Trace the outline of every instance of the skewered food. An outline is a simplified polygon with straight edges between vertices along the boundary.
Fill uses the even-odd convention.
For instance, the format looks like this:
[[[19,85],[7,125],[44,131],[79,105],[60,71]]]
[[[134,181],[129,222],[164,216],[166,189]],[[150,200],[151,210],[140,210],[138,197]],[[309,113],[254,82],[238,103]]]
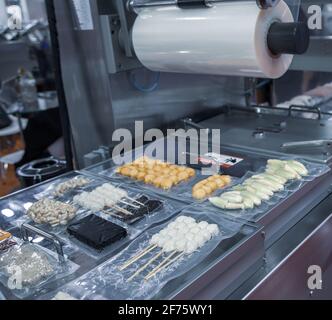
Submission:
[[[35,246],[30,244],[26,244],[19,247],[15,247],[11,249],[6,253],[0,256],[0,267],[4,268],[6,274],[11,275],[11,271],[19,269],[21,274],[22,286],[24,287],[37,285],[46,279],[54,275],[55,269],[52,265],[49,257],[43,251],[39,249]]]
[[[79,300],[64,292],[62,292],[61,291],[57,293],[52,300],[57,301],[72,301]]]
[[[76,223],[73,224],[68,227],[68,233],[73,236],[80,241],[97,250],[101,250],[114,243],[127,236],[127,230],[113,223],[92,214]]]
[[[10,248],[17,244],[13,239],[12,241],[12,237],[11,233],[4,231],[0,229],[0,254],[6,251]]]
[[[194,198],[198,200],[202,200],[208,197],[212,194],[219,189],[221,189],[227,186],[231,183],[231,178],[230,176],[222,175],[215,175],[201,181],[194,186],[193,189],[192,193],[193,197]]]
[[[54,192],[54,196],[61,196],[68,192],[69,191],[77,188],[82,187],[90,183],[90,180],[84,177],[80,176],[69,180],[56,186]]]
[[[309,175],[307,168],[300,162],[293,160],[284,161],[271,159],[268,162],[265,173],[254,175],[248,179],[241,185],[235,186],[232,191],[226,192],[219,197],[211,197],[209,200],[213,205],[223,209],[236,210],[252,209],[262,204],[262,201],[268,201],[277,192],[283,191],[287,182],[291,180],[299,180],[303,177]]]
[[[48,199],[42,199],[31,206],[27,212],[27,215],[35,222],[39,224],[47,224],[53,227],[60,225],[67,225],[69,221],[70,221],[76,216],[77,210],[74,206],[57,201],[52,200]]]
[[[149,280],[157,274],[171,265],[181,258],[187,255],[190,255],[204,246],[209,241],[220,233],[218,225],[209,223],[205,221],[199,222],[190,217],[184,216],[180,216],[175,221],[170,223],[167,227],[151,238],[149,242],[149,246],[125,263],[120,269],[122,271],[141,259],[148,254],[152,253],[153,257],[133,274],[127,281],[131,281],[143,272],[161,257],[163,257],[162,261],[148,273],[144,280]]]
[[[132,216],[132,213],[126,209],[123,208],[117,205],[120,204],[124,204],[130,207],[137,209],[144,205],[136,200],[129,197],[128,193],[124,190],[116,187],[111,184],[107,183],[90,192],[83,192],[82,194],[78,195],[73,198],[73,202],[77,205],[94,212],[102,211],[106,208],[113,208],[122,213],[129,216]]]
[[[12,235],[8,232],[4,231],[0,229],[0,242],[4,240],[9,239],[11,236]]]
[[[7,239],[0,242],[0,254],[5,252],[9,249],[17,244],[14,240],[11,239]]]
[[[181,166],[175,165],[158,160],[149,159],[148,157],[143,157],[136,160],[132,164],[127,164],[117,169],[117,173],[124,176],[149,184],[161,189],[168,190],[182,182],[187,181],[196,175],[196,173],[194,169]]]
[[[146,196],[142,196],[139,198],[137,198],[137,201],[142,204],[142,205],[137,208],[136,207],[128,206],[127,206],[123,208],[133,214],[131,216],[124,214],[120,211],[116,212],[116,215],[122,220],[130,224],[132,224],[136,222],[142,218],[146,215],[152,214],[154,212],[161,209],[163,205],[163,202],[156,200],[150,199]]]

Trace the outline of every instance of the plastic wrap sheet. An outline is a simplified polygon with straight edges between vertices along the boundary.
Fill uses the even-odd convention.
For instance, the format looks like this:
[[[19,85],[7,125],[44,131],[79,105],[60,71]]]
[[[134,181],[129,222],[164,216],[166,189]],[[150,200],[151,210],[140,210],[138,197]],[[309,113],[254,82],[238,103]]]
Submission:
[[[156,187],[152,185],[145,184],[144,182],[138,181],[121,175],[116,172],[118,168],[117,166],[112,166],[110,162],[99,165],[100,170],[103,166],[104,170],[99,171],[96,166],[91,173],[98,174],[106,178],[110,179],[110,181],[115,182],[121,185],[124,184],[139,189],[144,190],[181,201],[184,201],[189,204],[194,202],[198,203],[207,200],[197,200],[193,198],[192,194],[192,190],[195,185],[201,181],[207,179],[209,176],[202,174],[201,170],[195,170],[196,176],[187,181],[185,181],[176,186],[173,187],[169,190],[165,190]],[[238,181],[238,178],[232,177],[232,185]],[[215,195],[223,189],[221,189],[212,194]],[[104,168],[107,167],[107,169]]]
[[[32,204],[43,198],[46,198],[61,201],[68,203],[71,201],[72,197],[78,193],[83,191],[92,186],[96,186],[108,182],[99,177],[88,176],[77,172],[71,172],[73,173],[66,174],[57,178],[52,179],[47,182],[29,188],[4,198],[0,203],[0,228],[7,229],[12,226],[19,227],[24,223],[31,221],[29,217],[25,215],[27,211],[31,206]],[[79,177],[83,177],[90,180],[90,183],[83,187],[71,190],[67,192],[62,196],[58,197],[54,195],[55,187],[60,184],[74,178],[74,179]],[[57,233],[57,230],[52,230],[53,233]],[[51,232],[51,229],[47,230]]]
[[[289,181],[285,186],[284,190],[276,193],[267,201],[262,200],[262,205],[254,208],[255,209],[239,210],[231,210],[223,209],[213,206],[210,202],[205,202],[203,205],[210,209],[213,208],[222,214],[242,219],[246,221],[252,221],[262,216],[268,212],[282,202],[287,200],[291,196],[302,188],[308,183],[328,173],[331,169],[326,165],[319,164],[310,162],[300,159],[294,157],[290,158],[282,158],[279,160],[294,160],[299,161],[306,166],[309,172],[309,175],[304,177],[300,180]],[[243,178],[238,181],[237,185],[242,184],[246,180],[254,175],[265,172],[265,167],[256,172],[248,172]],[[225,192],[231,191],[234,186],[233,185],[223,191],[220,195]]]
[[[81,242],[66,232],[61,233],[59,236],[67,243],[69,242],[76,247],[78,251],[82,251],[87,255],[97,260],[113,254],[138,236],[147,229],[154,225],[166,220],[177,214],[182,209],[188,205],[171,199],[164,199],[157,195],[150,194],[146,191],[143,192],[151,199],[157,199],[163,203],[160,209],[150,215],[146,216],[132,225],[129,225],[125,222],[117,219],[103,212],[93,213],[97,216],[115,224],[125,229],[127,233],[127,236],[101,250],[97,250]],[[85,216],[86,216],[92,213],[87,211]],[[134,193],[138,193],[132,189]]]
[[[103,171],[99,172],[100,175],[108,178],[120,184],[132,185],[137,188],[139,188],[168,197],[170,197],[181,201],[185,201],[189,203],[193,201],[192,194],[192,187],[197,183],[207,177],[203,176],[199,170],[195,170],[196,176],[187,181],[182,182],[168,190],[164,190],[137,180],[132,179],[121,175],[116,172],[119,167],[112,167]]]
[[[275,7],[260,11],[255,1],[223,1],[214,4],[211,8],[196,8],[184,10],[176,6],[164,6],[141,9],[132,29],[133,47],[137,57],[144,66],[153,71],[240,76],[260,78],[278,78],[285,74],[292,62],[294,56],[289,54],[273,55],[268,47],[267,36],[270,27],[276,21],[286,23],[295,22],[291,12],[284,0],[277,3]]]
[[[90,300],[101,299],[124,299],[128,300],[145,299],[151,299],[171,280],[182,276],[200,263],[225,239],[230,238],[236,234],[241,228],[242,224],[207,210],[203,207],[197,207],[184,209],[178,216],[189,216],[194,218],[198,221],[205,221],[218,225],[222,233],[208,242],[203,248],[189,256],[185,256],[148,281],[144,281],[144,276],[160,263],[160,259],[149,267],[143,274],[138,276],[131,282],[127,282],[127,279],[156,254],[156,250],[144,257],[124,271],[120,271],[119,267],[142,250],[149,246],[149,241],[153,235],[166,227],[169,223],[164,224],[149,230],[134,241],[125,249],[117,255],[92,271],[60,289],[78,299],[86,299]]]
[[[11,197],[13,198],[7,198],[0,201],[0,228],[4,230],[7,230],[15,226],[15,221],[19,220],[17,219],[22,219],[25,215],[24,205],[26,204],[23,197],[21,197],[21,200],[15,196]]]
[[[23,299],[35,294],[43,289],[44,286],[56,280],[60,280],[74,273],[79,267],[68,259],[62,266],[57,259],[55,253],[39,246],[35,244],[21,242],[20,240],[16,239],[15,240],[18,244],[0,256],[0,282],[6,287],[12,290],[12,293],[18,298]],[[22,287],[14,289],[10,286],[15,280],[18,285],[21,281]]]
[[[97,251],[82,243],[73,237],[68,235],[67,228],[70,224],[78,222],[93,213],[92,211],[76,206],[78,210],[76,216],[65,226],[60,226],[54,227],[44,224],[39,224],[33,221],[26,215],[27,209],[31,206],[32,202],[26,202],[26,198],[21,198],[25,201],[15,201],[15,206],[11,205],[15,213],[18,218],[11,222],[12,227],[20,228],[23,223],[28,223],[37,227],[46,232],[54,234],[61,238],[65,243],[65,253],[70,254],[74,248],[77,250],[82,250],[91,257],[98,259],[112,253],[117,250],[123,245],[132,240],[145,230],[154,224],[160,222],[169,218],[180,211],[187,204],[168,198],[164,198],[157,194],[152,193],[145,189],[139,189],[122,184],[118,181],[114,185],[127,191],[129,197],[137,199],[143,196],[151,200],[156,200],[160,205],[153,211],[132,221],[124,220],[110,213],[116,213],[116,210],[105,210],[102,212],[93,212],[98,216],[122,227],[126,229],[128,236],[124,238],[101,251]],[[60,182],[56,180],[43,187],[43,189],[38,194],[37,198],[46,197],[69,204],[72,204],[74,196],[85,191],[90,192],[105,183],[111,182],[103,179],[90,177],[91,182],[83,188],[74,189],[68,192],[64,196],[53,198],[52,195],[54,188]],[[62,179],[68,179],[72,177],[65,177]],[[124,209],[127,205],[121,205]],[[31,189],[31,195],[34,196]],[[72,242],[73,246],[69,246]],[[38,201],[35,198],[34,202]]]

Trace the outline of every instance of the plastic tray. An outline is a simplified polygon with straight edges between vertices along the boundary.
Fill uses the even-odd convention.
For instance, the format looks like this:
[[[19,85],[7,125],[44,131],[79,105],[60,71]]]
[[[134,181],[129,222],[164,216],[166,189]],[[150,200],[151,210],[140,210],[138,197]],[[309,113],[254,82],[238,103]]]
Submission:
[[[129,283],[126,281],[137,269],[151,259],[152,255],[148,255],[140,260],[124,271],[120,271],[119,268],[126,261],[148,246],[150,238],[168,225],[168,223],[159,226],[148,231],[139,237],[120,253],[100,266],[61,289],[61,291],[71,294],[74,297],[81,300],[86,299],[90,300],[101,299],[116,300],[120,299],[129,300],[151,299],[170,281],[183,275],[206,258],[223,240],[233,237],[241,228],[242,224],[226,217],[217,214],[198,206],[197,207],[183,210],[179,215],[190,216],[200,221],[205,221],[218,224],[222,233],[218,236],[214,238],[198,251],[181,259],[149,281],[144,281],[144,276],[139,276]],[[150,271],[156,263],[147,270]]]
[[[294,157],[292,158],[282,158],[279,160],[295,160],[299,161],[305,165],[309,172],[308,176],[304,177],[300,180],[289,181],[285,186],[285,188],[283,191],[275,193],[272,198],[267,201],[262,201],[262,205],[253,209],[241,210],[232,210],[222,209],[214,206],[209,202],[204,202],[204,206],[208,208],[214,208],[216,211],[226,215],[243,219],[246,221],[251,221],[264,214],[280,203],[286,200],[295,193],[299,191],[304,185],[314,180],[319,177],[323,176],[331,170],[327,165],[323,165],[306,161]],[[252,176],[261,173],[265,172],[265,167],[256,172],[248,172],[243,178],[238,181],[237,185],[239,185]],[[231,191],[234,185],[225,189],[220,195],[225,192]]]
[[[20,299],[23,299],[35,294],[40,291],[41,291],[43,287],[50,283],[54,281],[60,280],[74,273],[78,270],[79,266],[67,259],[65,265],[62,265],[59,263],[54,252],[38,245],[24,242],[19,239],[15,238],[14,239],[18,244],[9,250],[1,256],[3,258],[9,256],[11,252],[18,249],[21,246],[29,246],[32,248],[45,254],[48,259],[50,264],[54,270],[54,273],[53,273],[37,283],[33,285],[26,286],[21,289],[15,289],[11,291],[13,295]],[[6,265],[0,265],[0,282],[6,287],[8,287],[10,277],[12,276],[7,270]]]

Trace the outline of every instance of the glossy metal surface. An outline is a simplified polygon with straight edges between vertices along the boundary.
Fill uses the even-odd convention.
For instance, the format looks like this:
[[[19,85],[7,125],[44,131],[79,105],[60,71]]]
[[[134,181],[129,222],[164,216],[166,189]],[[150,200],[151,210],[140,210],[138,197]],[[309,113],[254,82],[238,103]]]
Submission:
[[[220,128],[222,133],[221,141],[222,145],[228,146],[240,150],[246,150],[263,154],[269,154],[275,156],[285,156],[282,146],[284,143],[310,140],[331,139],[332,125],[331,121],[325,120],[297,118],[293,116],[289,116],[287,112],[282,115],[265,114],[252,112],[255,110],[241,111],[233,110],[211,119],[201,122],[202,126],[210,128]],[[288,155],[296,155],[310,161],[325,163],[331,163],[332,156],[321,151],[317,152],[297,153],[288,153]],[[264,131],[266,135],[261,139],[255,139],[254,134],[257,130]]]
[[[300,221],[295,226],[291,228],[272,246],[266,250],[265,259],[266,263],[252,278],[247,281],[237,290],[233,292],[229,299],[257,298],[258,299],[273,299],[277,297],[284,299],[291,298],[295,299],[304,298],[309,298],[308,293],[308,288],[306,286],[309,275],[303,273],[303,268],[313,261],[317,263],[327,262],[326,257],[330,254],[329,243],[329,237],[326,230],[331,230],[331,219],[325,220],[331,215],[332,201],[332,195],[330,195],[314,208]],[[280,269],[280,273],[276,268],[281,264],[286,264],[295,248],[300,247],[306,242],[306,238],[320,225],[322,225],[321,230],[325,230],[319,236],[320,241],[316,241],[309,251],[301,249],[302,253],[302,260],[296,267],[292,263],[292,267],[286,271]],[[259,288],[262,281],[269,285],[262,285],[262,288],[274,288],[274,290],[266,290],[263,295],[259,289],[256,296],[256,287]],[[328,269],[332,266],[327,263],[321,265],[324,271]],[[294,292],[295,287],[305,288],[302,292]],[[273,276],[269,282],[269,276],[275,272],[279,279],[274,278]],[[326,289],[331,287],[327,279],[326,284]],[[297,271],[299,267],[301,277],[297,277]],[[279,296],[282,291],[284,296]],[[319,294],[316,290],[315,295]],[[283,282],[278,280],[284,280]]]
[[[330,237],[332,230],[332,215],[331,215],[323,222],[304,240],[261,282],[244,298],[249,300],[266,299],[276,300],[275,299],[302,299],[306,300],[315,299],[332,299],[332,253]],[[308,282],[313,273],[308,272],[311,266],[318,266],[322,272],[322,288],[316,289],[308,287]]]

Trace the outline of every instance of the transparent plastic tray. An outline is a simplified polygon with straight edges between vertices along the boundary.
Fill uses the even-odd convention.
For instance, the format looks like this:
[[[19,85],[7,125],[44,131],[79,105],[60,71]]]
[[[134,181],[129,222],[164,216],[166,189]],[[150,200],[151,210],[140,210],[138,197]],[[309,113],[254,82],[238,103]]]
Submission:
[[[124,221],[122,221],[104,212],[95,212],[94,214],[104,219],[120,226],[126,229],[128,236],[100,251],[94,249],[76,239],[68,234],[65,230],[59,234],[59,237],[63,239],[66,243],[69,241],[76,246],[78,250],[82,251],[89,256],[93,257],[95,259],[99,259],[112,254],[130,242],[143,232],[152,226],[168,219],[175,215],[184,208],[187,204],[176,200],[160,197],[159,195],[150,193],[146,190],[140,191],[132,187],[128,188],[127,189],[129,196],[136,197],[140,195],[144,195],[151,199],[161,201],[163,205],[157,210],[139,220],[133,224],[128,224]],[[93,213],[90,211],[85,211],[84,217]],[[78,222],[82,217],[74,219]]]
[[[142,232],[155,224],[165,220],[177,213],[188,204],[168,198],[164,198],[157,194],[152,193],[147,190],[138,189],[133,186],[130,187],[111,182],[114,185],[127,191],[130,198],[137,198],[143,195],[152,200],[157,200],[162,202],[162,206],[158,209],[132,224],[130,224],[104,212],[97,212],[93,214],[125,228],[128,234],[127,237],[100,251],[95,250],[77,240],[67,233],[67,227],[72,223],[77,222],[94,212],[79,207],[75,217],[65,226],[50,227],[50,225],[38,224],[30,219],[26,213],[31,204],[44,197],[71,204],[75,195],[82,193],[84,191],[91,191],[105,183],[111,183],[103,178],[88,176],[91,182],[87,185],[81,188],[74,189],[69,191],[61,197],[52,197],[54,187],[58,184],[66,180],[78,176],[80,173],[75,173],[64,176],[49,182],[36,188],[37,196],[33,188],[27,190],[27,194],[21,193],[14,196],[15,201],[7,201],[6,206],[10,208],[16,214],[4,224],[3,229],[20,228],[24,222],[37,227],[46,232],[54,234],[61,238],[66,244],[72,244],[75,249],[82,251],[95,259],[99,259],[111,254],[136,237]],[[67,250],[65,245],[66,253],[73,249],[70,245]]]
[[[53,249],[53,244],[42,236],[35,235],[30,237],[29,236],[29,241],[34,244],[36,244],[44,248],[52,251]],[[73,246],[69,243],[67,243],[63,241],[62,244],[63,251],[65,258],[67,258],[71,256],[77,252],[77,248]],[[6,231],[10,232],[13,236],[14,237],[21,240],[22,236],[21,229],[18,227],[13,227],[6,230]],[[52,232],[47,232],[52,234],[56,235]],[[38,227],[40,230],[39,226]]]
[[[10,256],[12,252],[24,246],[31,248],[33,248],[34,251],[43,253],[47,258],[49,263],[55,272],[41,279],[36,283],[29,285],[23,286],[22,289],[14,289],[11,291],[13,295],[20,299],[24,299],[41,291],[44,286],[54,281],[57,281],[69,276],[76,272],[78,270],[79,266],[69,260],[66,260],[65,264],[60,264],[57,259],[56,254],[52,251],[35,244],[24,242],[17,238],[13,238],[18,244],[10,249],[5,253],[1,255],[1,259],[4,261],[10,261]],[[7,265],[3,262],[5,264],[2,265],[0,260],[0,281],[5,287],[9,289],[10,278],[17,275],[15,269],[13,274],[7,270]]]
[[[33,197],[38,200],[43,198],[47,198],[62,201],[63,199],[67,200],[80,193],[86,191],[93,189],[108,181],[100,177],[89,175],[75,171],[65,175],[49,181],[41,185],[36,187],[33,192]],[[74,179],[74,180],[80,178],[84,178],[90,181],[86,185],[70,189],[62,195],[55,195],[56,186],[57,186],[70,180]],[[117,184],[114,185],[117,186]]]
[[[117,300],[128,300],[151,299],[170,281],[183,275],[204,260],[224,240],[230,238],[236,234],[241,230],[242,224],[207,210],[202,207],[199,206],[185,209],[177,216],[189,216],[194,218],[199,221],[206,221],[210,223],[214,223],[218,225],[222,233],[215,237],[202,248],[198,251],[189,256],[185,256],[148,281],[144,281],[144,276],[156,266],[159,264],[160,260],[152,265],[141,275],[137,277],[130,283],[126,280],[157,253],[154,251],[144,257],[124,271],[120,271],[119,267],[149,245],[149,241],[153,235],[166,227],[170,222],[164,224],[149,230],[135,240],[125,249],[117,255],[90,272],[62,288],[61,291],[67,293],[80,300],[94,300],[98,299]]]
[[[0,225],[3,229],[7,229],[12,226],[16,226],[20,227],[20,223],[21,224],[30,220],[25,215],[26,211],[29,209],[32,204],[43,197],[46,197],[51,199],[54,198],[52,195],[55,186],[67,180],[77,177],[81,174],[77,172],[71,172],[50,180],[42,183],[17,192],[8,196],[1,198],[0,203]],[[108,182],[101,178],[82,174],[85,177],[89,178],[94,183],[103,181]]]
[[[173,187],[169,190],[164,190],[137,180],[132,179],[121,175],[116,172],[119,167],[114,167],[103,171],[99,173],[103,177],[111,179],[111,181],[118,182],[119,184],[123,184],[132,185],[138,188],[141,188],[164,196],[183,201],[191,202],[193,201],[192,194],[192,189],[194,185],[205,178],[207,176],[203,176],[200,171],[196,170],[195,169],[196,175],[187,181],[184,181]]]
[[[10,229],[15,225],[15,221],[22,218],[25,214],[24,205],[26,205],[26,202],[19,201],[19,200],[12,199],[14,200],[1,200],[0,203],[0,228],[4,230],[6,230]]]
[[[290,158],[282,158],[279,160],[295,160],[299,161],[306,166],[309,172],[308,176],[304,177],[300,180],[289,181],[285,186],[284,190],[276,193],[267,201],[262,200],[262,205],[254,208],[255,209],[237,210],[232,210],[222,209],[212,205],[209,201],[203,203],[203,205],[210,209],[213,208],[222,214],[228,215],[234,217],[243,219],[246,221],[252,221],[263,215],[285,200],[305,186],[308,183],[328,173],[331,169],[326,165],[319,164],[310,162],[300,159],[294,157]],[[238,181],[237,185],[242,184],[246,180],[254,175],[265,172],[265,167],[256,172],[249,172],[242,178]],[[234,185],[225,189],[220,195],[226,192],[231,191]]]
[[[89,172],[92,173],[97,174],[113,182],[120,184],[130,185],[136,188],[144,189],[157,194],[174,199],[187,202],[188,204],[193,203],[200,203],[208,200],[207,199],[199,200],[195,199],[192,195],[192,191],[194,186],[201,181],[207,179],[209,175],[202,174],[201,170],[195,169],[196,176],[187,181],[182,182],[168,190],[164,190],[137,180],[132,179],[121,175],[116,172],[118,167],[114,166],[115,167],[109,166],[111,167],[102,171],[95,170]],[[230,186],[234,185],[240,179],[232,176],[232,182]],[[216,195],[217,193],[223,191],[220,189],[216,191],[210,196]],[[105,164],[101,164],[100,166],[105,166]]]

